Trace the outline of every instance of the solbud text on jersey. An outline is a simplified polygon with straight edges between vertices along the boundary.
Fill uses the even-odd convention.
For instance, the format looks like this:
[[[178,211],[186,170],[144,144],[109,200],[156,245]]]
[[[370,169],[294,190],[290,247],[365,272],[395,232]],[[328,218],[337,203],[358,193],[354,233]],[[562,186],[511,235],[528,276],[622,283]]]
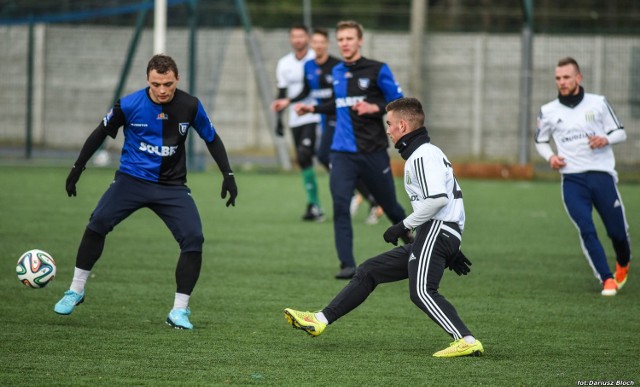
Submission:
[[[148,144],[141,142],[140,145],[139,150],[153,154],[163,157],[171,156],[175,154],[178,146],[156,146]]]
[[[336,98],[335,100],[337,108],[354,106],[356,103],[364,101],[366,97],[364,96],[354,96],[352,97]]]

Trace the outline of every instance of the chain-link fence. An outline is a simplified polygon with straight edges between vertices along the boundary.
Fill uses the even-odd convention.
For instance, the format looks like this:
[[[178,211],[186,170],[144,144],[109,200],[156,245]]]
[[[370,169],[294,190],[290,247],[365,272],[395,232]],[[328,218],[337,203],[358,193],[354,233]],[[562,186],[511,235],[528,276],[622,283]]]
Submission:
[[[7,11],[4,7],[0,20],[0,60],[5,76],[0,79],[0,160],[24,158],[27,119],[31,120],[34,158],[61,160],[74,157],[87,135],[98,123],[112,102],[134,30],[136,12],[60,23],[19,24],[7,22]],[[459,1],[431,2],[426,32],[423,41],[423,100],[432,137],[454,160],[516,163],[519,157],[518,136],[519,99],[521,70],[521,18],[517,19],[519,9],[495,7],[491,13],[484,8],[463,7]],[[618,19],[619,32],[604,14],[585,16],[586,10],[577,9],[575,14],[587,18],[584,29],[579,23],[568,23],[566,32],[560,31],[558,20],[562,20],[562,14],[552,16],[546,8],[536,8],[530,132],[532,161],[540,161],[533,150],[534,120],[540,105],[556,97],[553,73],[557,59],[571,55],[581,63],[586,91],[605,94],[627,129],[628,141],[615,147],[620,168],[637,168],[640,162],[640,34],[625,22],[631,14],[639,15],[640,7],[634,6]],[[206,1],[200,0],[195,94],[199,96],[234,157],[257,154],[275,160],[273,141],[257,88],[255,69],[248,54],[244,35],[232,1]],[[404,19],[403,30],[397,22],[390,28],[375,29],[366,24],[364,55],[388,63],[405,92],[414,81],[411,76],[409,21],[410,1],[393,5],[393,20]],[[278,28],[270,28],[263,2],[249,3],[255,31],[275,96],[275,66],[277,59],[288,52],[287,26],[303,17],[300,3],[293,13],[280,12],[280,17],[290,20]],[[170,3],[167,52],[176,58],[181,72],[181,87],[186,89],[191,75],[188,71],[188,31],[182,5]],[[132,60],[132,71],[123,94],[144,87],[146,63],[152,53],[152,31],[147,22]],[[330,14],[325,3],[321,7],[314,4],[311,9],[314,25],[332,27],[336,21],[345,18],[345,6]],[[349,18],[368,20],[374,26],[381,27],[374,17],[390,11],[391,1],[377,10],[373,6]],[[105,148],[117,155],[122,139],[108,140]],[[476,10],[475,27],[460,27]],[[99,3],[121,8],[125,2],[112,1]],[[31,59],[34,72],[30,81],[26,70]],[[196,141],[196,153],[205,153],[204,147]],[[443,3],[456,5],[453,9],[441,7]]]

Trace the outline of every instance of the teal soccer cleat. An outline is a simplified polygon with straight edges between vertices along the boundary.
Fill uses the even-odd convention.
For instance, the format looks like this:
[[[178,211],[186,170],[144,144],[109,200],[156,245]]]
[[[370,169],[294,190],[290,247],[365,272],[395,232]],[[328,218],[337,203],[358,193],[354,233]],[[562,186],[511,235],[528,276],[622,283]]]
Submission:
[[[172,309],[169,314],[165,322],[176,329],[193,329],[193,325],[190,323],[189,318],[191,312],[189,308],[184,309]]]
[[[76,306],[84,302],[84,292],[81,294],[75,292],[69,289],[64,294],[63,298],[55,305],[54,309],[55,313],[62,315],[67,315],[71,314]]]

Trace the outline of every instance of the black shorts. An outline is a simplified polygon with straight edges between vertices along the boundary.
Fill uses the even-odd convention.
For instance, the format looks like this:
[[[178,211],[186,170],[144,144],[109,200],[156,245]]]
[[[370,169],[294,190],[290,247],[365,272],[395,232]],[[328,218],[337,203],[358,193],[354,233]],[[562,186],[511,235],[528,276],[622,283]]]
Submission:
[[[186,185],[164,185],[136,178],[118,171],[115,175],[113,182],[101,198],[91,216],[88,228],[102,235],[106,235],[119,223],[140,208],[149,208],[161,218],[170,230],[181,248],[181,252],[202,251],[203,237],[201,220],[190,190]]]

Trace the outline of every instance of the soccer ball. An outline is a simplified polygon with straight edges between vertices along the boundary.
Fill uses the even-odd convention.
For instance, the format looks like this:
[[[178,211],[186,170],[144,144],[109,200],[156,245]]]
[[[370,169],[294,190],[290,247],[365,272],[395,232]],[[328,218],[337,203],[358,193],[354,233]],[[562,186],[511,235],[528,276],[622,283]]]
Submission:
[[[16,268],[16,272],[19,280],[26,286],[33,288],[42,288],[54,280],[56,273],[56,265],[54,260],[51,255],[44,251],[37,249],[26,251],[19,259]]]

